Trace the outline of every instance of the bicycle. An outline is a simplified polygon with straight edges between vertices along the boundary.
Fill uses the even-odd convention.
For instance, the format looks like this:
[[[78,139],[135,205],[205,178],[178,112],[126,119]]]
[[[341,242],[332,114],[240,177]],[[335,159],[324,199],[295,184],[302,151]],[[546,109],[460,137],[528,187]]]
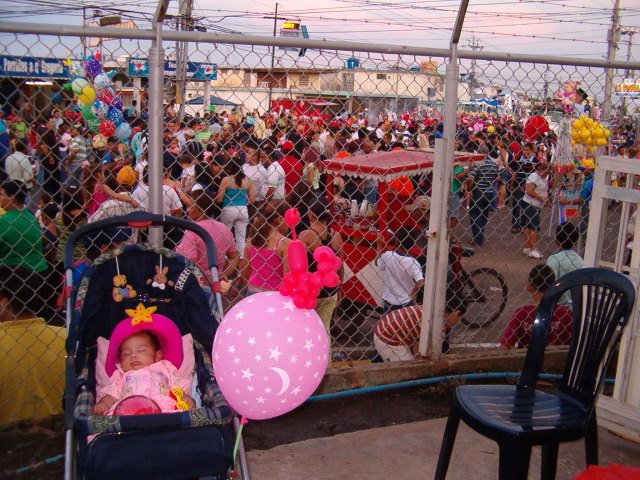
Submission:
[[[461,301],[466,305],[466,312],[460,321],[469,328],[480,328],[488,326],[498,318],[505,309],[508,297],[508,287],[502,275],[496,270],[492,268],[478,268],[469,272],[462,267],[461,258],[474,256],[475,249],[453,244],[451,248],[451,268],[454,274],[454,289],[459,293]]]

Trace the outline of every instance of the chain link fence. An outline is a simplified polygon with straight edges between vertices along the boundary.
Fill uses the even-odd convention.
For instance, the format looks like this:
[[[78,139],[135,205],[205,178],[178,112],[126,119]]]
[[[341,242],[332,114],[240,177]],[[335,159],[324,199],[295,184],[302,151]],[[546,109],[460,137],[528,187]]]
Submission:
[[[303,217],[297,234],[312,252],[323,244],[343,258],[340,287],[323,289],[317,310],[331,334],[333,360],[412,359],[420,332],[427,248],[436,141],[444,136],[445,56],[376,53],[375,45],[367,51],[311,48],[291,41],[279,41],[282,46],[188,41],[185,33],[176,42],[164,40],[162,135],[162,183],[161,212],[186,217],[204,226],[216,241],[226,307],[257,291],[277,289],[287,269],[288,230],[281,217],[287,207],[297,207]],[[455,158],[450,200],[450,248],[442,348],[445,353],[526,346],[532,306],[551,278],[545,262],[556,275],[581,266],[592,158],[598,153],[637,157],[638,100],[612,95],[608,111],[603,111],[606,77],[603,67],[478,59],[460,61]],[[136,32],[129,39],[105,29],[102,38],[4,32],[0,37],[1,175],[12,182],[0,190],[5,228],[0,231],[0,264],[33,276],[33,300],[24,308],[11,303],[14,315],[43,317],[50,326],[64,326],[62,251],[68,235],[83,223],[139,209],[150,210],[149,192],[153,185],[149,162],[153,150],[149,130],[152,96],[149,54],[153,31]],[[78,278],[83,267],[117,244],[148,238],[143,230],[125,237],[92,239],[76,250]],[[206,269],[202,244],[177,230],[164,231],[163,243]],[[604,255],[615,256],[620,210],[614,203],[609,208]],[[552,343],[566,343],[570,335],[565,317],[560,311]],[[630,70],[612,69],[613,86],[637,74],[638,64]],[[30,212],[17,221],[12,219],[24,206]],[[389,311],[412,304],[417,305],[383,317]]]

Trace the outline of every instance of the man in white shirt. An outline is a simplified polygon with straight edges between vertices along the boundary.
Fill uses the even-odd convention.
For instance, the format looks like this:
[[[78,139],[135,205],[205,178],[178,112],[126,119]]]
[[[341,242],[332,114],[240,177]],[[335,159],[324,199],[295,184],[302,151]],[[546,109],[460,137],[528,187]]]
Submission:
[[[268,188],[267,174],[267,170],[260,161],[260,156],[255,154],[258,147],[253,140],[249,140],[243,144],[243,149],[246,161],[242,166],[242,170],[246,176],[253,184],[255,195],[255,202],[261,202],[265,199],[265,194]]]
[[[523,225],[523,231],[525,239],[523,253],[531,258],[539,259],[544,256],[536,249],[540,228],[540,210],[548,201],[549,164],[546,162],[538,162],[535,167],[535,171],[530,174],[527,178],[525,188],[525,193],[522,199],[523,205],[522,219]]]
[[[406,227],[400,227],[394,235],[395,250],[382,251],[386,249],[382,237],[378,244],[378,257],[375,264],[382,270],[384,285],[383,289],[384,315],[394,310],[414,305],[414,297],[418,290],[424,286],[424,276],[419,262],[408,253],[414,242],[410,232]]]
[[[163,194],[162,199],[163,209],[162,213],[166,215],[176,215],[181,213],[183,205],[176,190],[170,186],[162,184]],[[132,192],[131,197],[139,203],[139,209],[150,212],[149,203],[148,170],[148,166],[144,166],[142,170],[142,182],[139,182],[135,190]],[[168,176],[168,171],[165,169],[165,180]]]
[[[183,150],[187,142],[195,138],[195,133],[193,129],[189,128],[184,128],[180,130],[180,131],[176,136],[180,149]]]
[[[5,169],[10,180],[17,180],[25,183],[30,189],[33,177],[32,166],[28,156],[28,147],[22,142],[19,141],[14,143],[14,152],[5,159]]]
[[[267,153],[264,162],[264,166],[266,167],[267,179],[267,190],[265,196],[266,201],[276,200],[277,201],[283,201],[285,198],[285,171],[275,158],[275,150]]]

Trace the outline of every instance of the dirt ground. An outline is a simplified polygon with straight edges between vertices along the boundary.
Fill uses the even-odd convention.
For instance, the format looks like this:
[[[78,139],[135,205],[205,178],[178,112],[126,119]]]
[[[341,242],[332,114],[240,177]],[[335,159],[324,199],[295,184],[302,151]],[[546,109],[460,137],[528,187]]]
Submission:
[[[439,386],[414,388],[368,395],[362,395],[307,403],[287,415],[273,420],[251,422],[245,426],[243,436],[247,450],[264,450],[283,444],[372,428],[419,421],[446,416],[448,411],[453,392],[453,386],[444,384]],[[51,459],[64,452],[63,422],[60,417],[35,424],[21,424],[10,430],[0,431],[0,478],[15,479],[46,480],[63,478],[64,460],[58,459],[50,464],[44,463],[45,459]],[[31,467],[20,473],[16,471],[24,467]]]

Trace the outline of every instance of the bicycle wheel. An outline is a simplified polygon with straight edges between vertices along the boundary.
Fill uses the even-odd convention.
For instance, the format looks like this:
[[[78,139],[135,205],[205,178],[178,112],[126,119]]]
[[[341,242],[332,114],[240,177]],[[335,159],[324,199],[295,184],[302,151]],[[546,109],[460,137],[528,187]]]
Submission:
[[[461,320],[464,325],[473,328],[478,328],[486,326],[490,324],[498,318],[503,311],[506,305],[508,296],[508,288],[504,279],[501,274],[494,269],[488,268],[479,268],[464,276],[462,290],[462,296],[467,306],[467,310],[464,316]]]

